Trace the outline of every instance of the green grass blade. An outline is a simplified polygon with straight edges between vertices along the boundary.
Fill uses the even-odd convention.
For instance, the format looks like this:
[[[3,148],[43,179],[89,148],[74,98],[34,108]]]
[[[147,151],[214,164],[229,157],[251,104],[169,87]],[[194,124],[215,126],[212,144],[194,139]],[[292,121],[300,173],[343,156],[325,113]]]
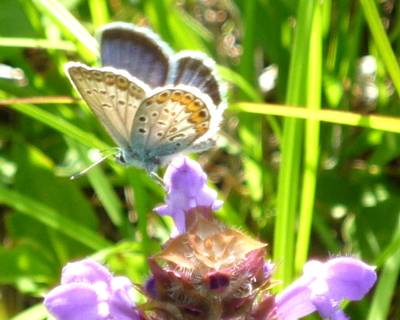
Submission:
[[[320,215],[315,215],[313,218],[313,228],[318,236],[320,240],[320,243],[324,244],[324,247],[326,247],[328,252],[338,252],[340,251],[340,247],[338,243],[336,241],[336,234],[334,230],[332,230],[324,217]]]
[[[280,262],[282,265],[277,271],[276,277],[286,284],[290,283],[293,277],[294,263],[294,250],[296,211],[299,194],[299,176],[301,155],[302,133],[302,123],[298,119],[290,118],[286,118],[284,122],[284,129],[281,144],[281,164],[278,181],[277,210],[277,215],[275,225],[273,253],[274,261]],[[306,105],[304,94],[307,90],[307,61],[309,61],[309,45],[312,22],[317,1],[300,0],[298,4],[296,29],[294,37],[294,44],[290,64],[287,95],[286,100],[287,104],[292,105]]]
[[[320,125],[319,121],[313,120],[306,121],[304,154],[303,177],[302,186],[298,233],[295,254],[295,268],[297,273],[300,273],[307,258],[310,241],[312,222],[313,219],[314,205],[319,159],[319,145]],[[308,68],[308,75],[307,100],[306,105],[308,109],[315,110],[319,110],[321,103],[321,93],[322,85],[321,81],[322,59],[322,9],[320,5],[316,5],[310,38],[310,50]]]
[[[244,177],[249,187],[252,191],[250,195],[253,204],[249,209],[250,216],[260,216],[262,213],[263,202],[264,196],[263,181],[264,177],[263,172],[263,151],[260,145],[260,141],[263,135],[262,119],[249,114],[243,114],[240,119],[240,125],[238,132],[243,150],[244,150],[242,159],[244,172]],[[255,71],[256,26],[256,16],[259,5],[257,1],[247,1],[243,3],[243,28],[244,32],[242,41],[243,43],[243,52],[240,60],[239,69],[240,74],[249,84],[254,86],[256,82]],[[247,97],[246,92],[240,90],[239,97]]]
[[[87,133],[71,124],[67,121],[56,116],[44,110],[34,106],[26,104],[22,105],[12,105],[10,107],[36,119],[80,143],[90,147],[102,150],[108,149],[110,147],[91,134]],[[109,182],[100,168],[94,168],[88,174],[88,178],[96,193],[106,210],[112,222],[126,235],[128,229],[127,219],[122,211],[122,207],[118,198]],[[80,156],[85,159],[88,166],[90,162],[82,151]]]
[[[108,22],[109,22],[109,14],[107,5],[107,1],[103,0],[89,0],[88,2],[93,24],[96,28],[100,27]]]
[[[128,168],[128,180],[132,188],[135,207],[138,217],[138,228],[140,232],[144,251],[148,254],[150,253],[150,239],[148,233],[148,221],[149,203],[147,203],[150,199],[147,195],[143,187],[143,180],[145,179],[144,175],[145,173],[139,169],[133,168]]]
[[[75,52],[76,48],[75,44],[69,41],[61,41],[63,40],[57,41],[44,39],[22,38],[12,38],[0,37],[0,47],[16,47],[27,48],[48,49],[52,49],[70,51]]]
[[[50,127],[83,144],[89,147],[100,149],[100,150],[109,149],[109,146],[95,137],[94,135],[86,132],[77,127],[65,120],[50,113],[39,107],[33,105],[27,104],[15,104],[8,107],[15,110],[16,110],[45,124]]]
[[[218,66],[218,71],[220,75],[223,80],[234,85],[238,88],[243,92],[245,96],[249,97],[253,101],[259,102],[263,101],[263,98],[258,91],[254,89],[255,88],[239,74],[232,70],[223,66]],[[281,129],[277,121],[274,117],[267,117],[267,120],[279,141],[281,138]]]
[[[26,104],[22,105],[11,105],[10,107],[36,119],[49,126],[57,130],[66,136],[71,138],[80,143],[93,148],[93,147],[102,150],[110,148],[91,134],[85,132],[71,124],[67,121],[56,116],[36,106]],[[122,211],[122,207],[118,198],[109,182],[100,168],[93,168],[88,174],[89,180],[112,222],[115,224],[126,237],[128,235],[129,223],[127,223],[127,219]],[[81,158],[86,159],[85,163],[90,164],[90,162],[87,158],[86,154],[82,150],[81,154]]]
[[[63,34],[68,37],[74,39],[79,43],[81,48],[87,48],[83,51],[81,53],[86,59],[91,60],[95,59],[98,55],[98,49],[97,42],[93,36],[78,22],[73,15],[56,0],[33,0],[33,2],[39,11],[45,15],[51,18],[54,23],[58,25]]]
[[[380,267],[388,260],[390,256],[394,255],[396,251],[400,248],[400,237],[398,237],[398,238],[390,243],[379,255],[376,259],[375,261],[377,266]]]
[[[104,207],[110,219],[114,225],[118,227],[122,235],[129,238],[130,232],[130,224],[128,220],[127,215],[123,212],[121,203],[119,198],[114,190],[112,185],[110,181],[106,176],[103,171],[99,166],[96,166],[87,173],[87,177],[97,196]],[[88,167],[92,163],[88,158],[87,154],[87,150],[80,145],[78,145],[78,142],[71,142],[77,149],[82,160]]]
[[[0,203],[8,206],[24,214],[25,214],[46,225],[50,228],[64,234],[94,250],[99,250],[111,245],[108,241],[101,237],[94,231],[90,230],[75,222],[59,214],[52,209],[42,204],[31,198],[18,193],[3,186],[0,186]]]
[[[226,67],[222,66],[218,66],[218,71],[221,76],[222,79],[229,83],[231,83],[238,87],[242,92],[252,100],[257,102],[262,101],[262,97],[253,87],[249,82],[244,79],[241,75],[230,69]]]
[[[168,4],[168,24],[170,31],[169,37],[172,38],[170,42],[176,50],[187,50],[185,49],[201,51],[207,53],[208,53],[208,49],[203,40],[202,37],[203,34],[192,24],[188,25],[188,21],[187,20],[178,8],[171,4]]]
[[[314,110],[297,107],[290,107],[282,105],[266,104],[261,104],[246,102],[236,103],[231,105],[231,109],[243,112],[271,115],[296,118],[300,119],[315,120],[328,123],[362,127],[387,132],[400,133],[400,117],[393,117],[377,115],[366,115],[353,112],[341,111],[324,109],[318,110]]]
[[[169,42],[174,42],[174,38],[171,32],[168,18],[169,16],[169,10],[176,10],[173,8],[169,8],[169,7],[165,0],[156,0],[145,3],[145,9],[149,19],[154,27],[158,30],[160,34],[163,39]],[[174,6],[174,3],[170,3],[171,6]]]
[[[389,319],[389,315],[391,302],[393,296],[395,296],[396,287],[396,283],[399,276],[400,270],[400,250],[397,246],[397,250],[393,252],[393,254],[386,259],[383,265],[374,294],[371,306],[369,312],[367,320],[382,320]],[[400,238],[400,224],[397,230],[396,235],[393,242],[397,242]]]
[[[15,316],[10,319],[11,320],[40,320],[46,318],[47,315],[48,317],[48,313],[45,307],[42,303],[40,303],[28,308],[22,312]]]
[[[109,180],[104,173],[100,168],[93,168],[88,174],[88,178],[99,199],[104,207],[111,221],[116,226],[121,230],[126,230],[126,227],[129,226],[129,222],[127,218],[122,210],[122,205]],[[123,234],[127,235],[125,231]]]
[[[389,74],[393,82],[393,84],[396,89],[398,95],[400,95],[400,68],[398,63],[397,58],[392,48],[388,37],[386,33],[380,16],[377,8],[375,0],[360,0],[361,5],[370,30],[379,53],[386,68],[387,73]]]
[[[243,53],[241,57],[239,69],[242,76],[250,83],[255,83],[255,63],[254,59],[256,28],[256,19],[255,19],[257,7],[257,1],[245,1],[244,14],[244,28],[245,32],[243,42]]]

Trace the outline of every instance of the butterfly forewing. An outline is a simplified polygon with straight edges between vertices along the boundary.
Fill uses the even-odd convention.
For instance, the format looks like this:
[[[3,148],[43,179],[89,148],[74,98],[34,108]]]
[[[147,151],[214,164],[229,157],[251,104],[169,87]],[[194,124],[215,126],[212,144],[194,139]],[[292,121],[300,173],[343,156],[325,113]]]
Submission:
[[[124,148],[129,147],[133,119],[140,104],[145,98],[147,89],[145,85],[115,69],[111,68],[91,68],[79,63],[69,63],[66,68],[71,80],[82,97],[118,145]]]
[[[210,107],[203,95],[194,93],[191,89],[173,88],[169,88],[160,91],[144,100],[139,107],[134,120],[131,140],[133,148],[144,150],[151,155],[160,156],[168,156],[184,150],[189,147],[192,143],[206,133],[210,125]]]
[[[112,23],[102,30],[100,38],[101,59],[104,66],[110,66],[128,71],[133,76],[145,82],[152,88],[163,86],[165,84],[169,70],[169,56],[173,52],[158,36],[146,28],[142,28],[123,23]]]
[[[202,92],[210,96],[210,97],[216,106],[220,105],[224,97],[221,91],[220,83],[215,70],[215,63],[209,58],[199,52],[185,51],[175,56],[174,68],[170,80],[170,82],[175,85],[182,84],[195,87]]]

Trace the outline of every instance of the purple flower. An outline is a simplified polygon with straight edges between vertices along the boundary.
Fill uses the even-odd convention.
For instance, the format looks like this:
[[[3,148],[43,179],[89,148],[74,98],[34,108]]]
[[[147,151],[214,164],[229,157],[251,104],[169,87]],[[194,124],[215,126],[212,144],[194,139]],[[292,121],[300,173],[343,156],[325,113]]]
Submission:
[[[186,230],[186,215],[190,213],[191,209],[198,207],[207,207],[213,210],[217,210],[222,206],[223,202],[217,199],[217,193],[206,185],[207,180],[207,176],[198,163],[186,157],[178,157],[168,167],[164,176],[164,182],[167,189],[167,193],[166,204],[153,209],[160,215],[169,215],[174,219],[176,227],[179,233],[184,233]]]
[[[296,320],[316,311],[324,318],[335,320],[340,320],[349,319],[339,307],[341,300],[347,300],[356,301],[362,299],[373,286],[377,278],[374,268],[356,259],[348,257],[340,257],[329,260],[325,264],[318,261],[310,261],[305,265],[303,275],[276,297],[277,311],[279,319],[290,320]]]
[[[62,271],[61,285],[55,288],[48,293],[45,298],[44,303],[49,312],[58,320],[76,320],[80,319],[101,320],[139,320],[140,317],[132,298],[133,290],[132,284],[128,278],[119,276],[115,277],[103,266],[92,260],[85,260],[67,264]]]

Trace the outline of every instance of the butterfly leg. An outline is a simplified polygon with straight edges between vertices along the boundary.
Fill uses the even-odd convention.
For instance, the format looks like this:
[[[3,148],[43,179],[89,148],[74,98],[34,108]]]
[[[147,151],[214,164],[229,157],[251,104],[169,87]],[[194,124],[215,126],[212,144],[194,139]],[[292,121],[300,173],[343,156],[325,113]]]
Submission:
[[[149,172],[149,176],[166,191],[167,191],[166,187],[163,180],[156,172],[152,171],[153,172]]]

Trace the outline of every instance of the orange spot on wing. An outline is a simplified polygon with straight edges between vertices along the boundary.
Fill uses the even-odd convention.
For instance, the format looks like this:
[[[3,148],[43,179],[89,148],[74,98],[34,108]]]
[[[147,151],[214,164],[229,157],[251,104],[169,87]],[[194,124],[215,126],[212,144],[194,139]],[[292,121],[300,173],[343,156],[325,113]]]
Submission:
[[[188,112],[195,112],[205,107],[204,103],[199,99],[195,99],[191,104],[186,105],[185,111],[186,110]]]
[[[180,102],[186,106],[188,106],[193,101],[194,97],[193,95],[189,93],[185,93],[182,98]]]
[[[171,100],[175,102],[179,102],[181,100],[183,93],[182,91],[176,90],[177,91],[173,91],[171,95]]]
[[[156,102],[159,104],[165,103],[169,98],[170,96],[170,91],[165,91],[158,94],[158,96],[156,98]]]
[[[202,135],[206,133],[208,130],[208,126],[206,127],[200,125],[201,126],[197,125],[199,126],[196,126],[196,132],[198,135]]]
[[[189,122],[197,124],[205,122],[209,120],[210,118],[208,110],[206,108],[202,108],[202,109],[192,113],[188,120]]]

